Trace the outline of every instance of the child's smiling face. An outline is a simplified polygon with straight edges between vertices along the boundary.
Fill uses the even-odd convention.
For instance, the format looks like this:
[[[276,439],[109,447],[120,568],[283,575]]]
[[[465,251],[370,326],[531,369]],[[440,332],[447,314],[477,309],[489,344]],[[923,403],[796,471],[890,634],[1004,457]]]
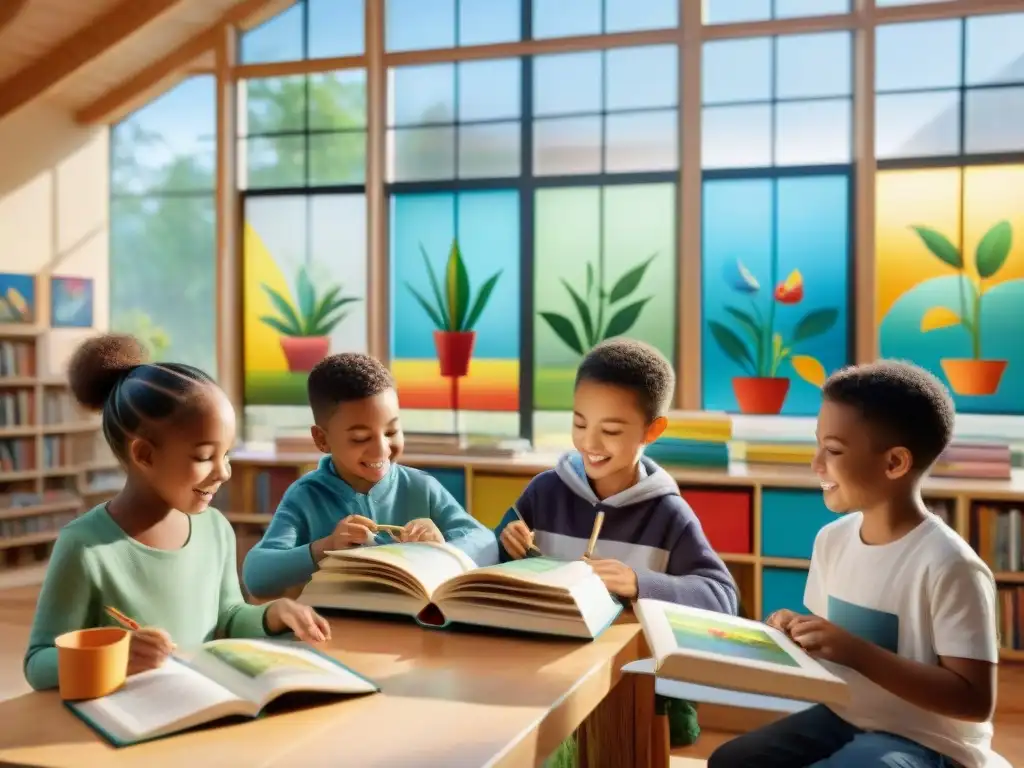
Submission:
[[[356,491],[365,493],[388,474],[392,464],[401,454],[404,447],[404,438],[399,418],[399,404],[395,389],[388,389],[378,394],[357,400],[340,403],[331,414],[324,427],[314,426],[311,434],[318,448],[325,453],[330,453],[337,472]]]

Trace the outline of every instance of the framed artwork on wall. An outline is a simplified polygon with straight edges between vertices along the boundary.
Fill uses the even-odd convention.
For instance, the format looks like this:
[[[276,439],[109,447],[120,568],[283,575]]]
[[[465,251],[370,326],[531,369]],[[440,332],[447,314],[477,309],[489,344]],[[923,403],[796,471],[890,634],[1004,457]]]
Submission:
[[[32,324],[35,320],[35,276],[22,274],[0,273],[0,324],[14,323],[19,324]]]
[[[90,278],[52,276],[51,281],[51,328],[89,328],[93,326],[93,309],[94,289],[93,282]]]

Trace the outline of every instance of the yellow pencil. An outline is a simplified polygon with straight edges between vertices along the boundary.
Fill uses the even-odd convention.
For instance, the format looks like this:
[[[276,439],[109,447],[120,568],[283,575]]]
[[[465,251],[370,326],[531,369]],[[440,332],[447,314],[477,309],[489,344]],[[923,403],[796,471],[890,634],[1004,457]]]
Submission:
[[[595,520],[591,535],[588,544],[585,556],[587,558],[591,558],[599,536],[603,523],[604,515],[604,511],[598,511]]]

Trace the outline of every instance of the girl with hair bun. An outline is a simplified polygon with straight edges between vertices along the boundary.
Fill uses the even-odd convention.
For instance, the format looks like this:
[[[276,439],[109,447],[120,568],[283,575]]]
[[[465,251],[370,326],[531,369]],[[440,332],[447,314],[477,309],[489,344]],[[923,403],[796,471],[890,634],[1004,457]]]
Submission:
[[[143,627],[132,633],[128,672],[132,674],[160,666],[177,645],[194,646],[216,637],[260,637],[293,631],[299,639],[317,643],[330,637],[328,623],[311,609],[285,598],[259,606],[245,604],[237,579],[235,533],[225,518],[209,505],[216,490],[231,477],[227,454],[235,439],[235,415],[229,400],[209,375],[196,368],[179,363],[148,363],[141,343],[130,335],[108,334],[88,340],[77,349],[68,367],[71,393],[85,407],[102,413],[103,435],[126,472],[125,486],[115,497],[64,526],[57,539],[38,600],[23,670],[29,683],[36,690],[58,687],[57,654],[53,639],[70,630],[113,624],[104,611],[108,604],[125,613]]]

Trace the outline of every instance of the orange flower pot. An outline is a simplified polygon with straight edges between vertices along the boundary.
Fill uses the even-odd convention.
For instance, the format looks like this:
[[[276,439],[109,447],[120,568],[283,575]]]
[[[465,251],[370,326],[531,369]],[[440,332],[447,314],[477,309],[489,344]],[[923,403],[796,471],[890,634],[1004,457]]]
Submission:
[[[791,381],[788,377],[735,377],[732,381],[733,388],[741,413],[750,414],[777,415],[782,411]]]
[[[442,377],[451,378],[460,378],[467,375],[475,340],[475,331],[434,331],[434,340]]]
[[[957,394],[964,395],[982,396],[993,395],[998,391],[1002,377],[1008,364],[1007,360],[980,360],[960,358],[940,359],[940,363],[953,391]]]
[[[329,338],[325,336],[319,337],[303,337],[281,336],[279,341],[290,372],[310,372],[315,365],[326,357],[329,351]]]

